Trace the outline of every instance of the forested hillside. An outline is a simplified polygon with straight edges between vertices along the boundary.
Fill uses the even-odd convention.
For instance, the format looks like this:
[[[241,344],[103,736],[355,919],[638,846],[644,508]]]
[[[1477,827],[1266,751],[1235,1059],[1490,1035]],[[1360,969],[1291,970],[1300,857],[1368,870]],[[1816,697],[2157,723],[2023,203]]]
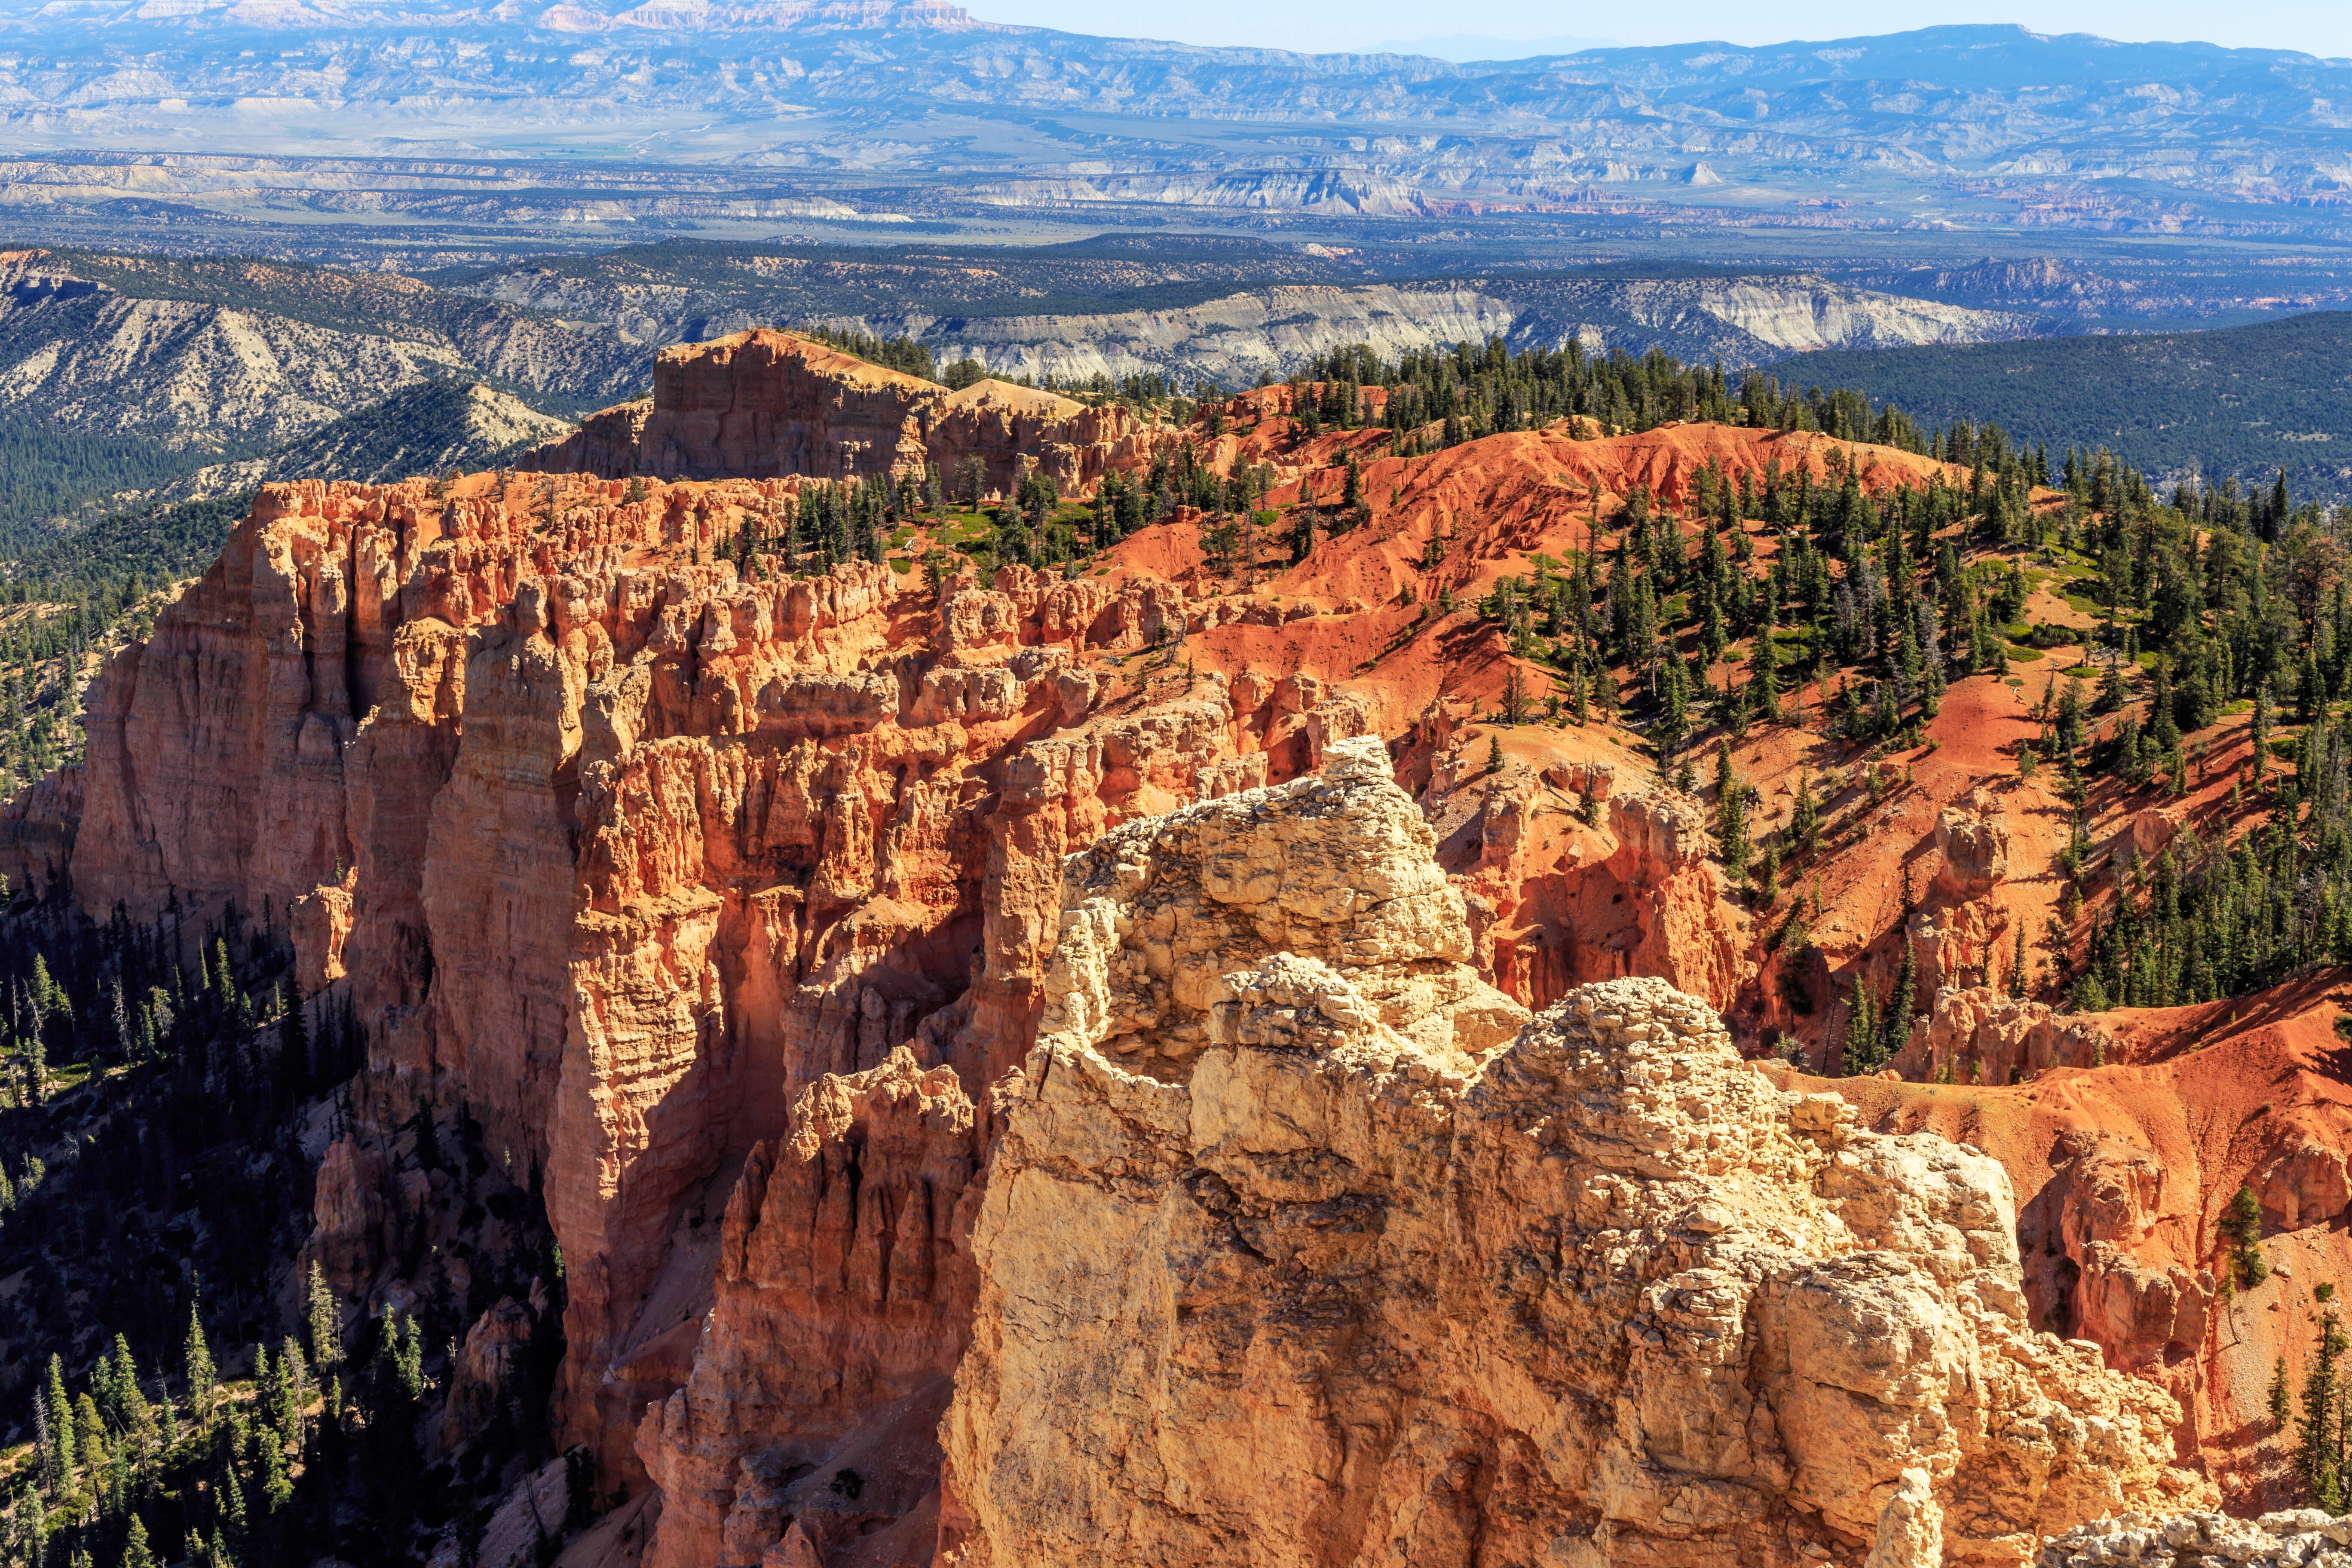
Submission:
[[[1830,351],[1786,362],[1776,368],[1794,382],[1853,387],[1877,398],[1895,397],[1925,420],[1986,419],[2053,449],[2070,446],[2110,448],[2155,475],[2267,484],[2282,468],[2296,494],[2333,498],[2352,497],[2352,313],[2322,310],[2254,326],[2203,331],[2069,338],[1854,353]]]

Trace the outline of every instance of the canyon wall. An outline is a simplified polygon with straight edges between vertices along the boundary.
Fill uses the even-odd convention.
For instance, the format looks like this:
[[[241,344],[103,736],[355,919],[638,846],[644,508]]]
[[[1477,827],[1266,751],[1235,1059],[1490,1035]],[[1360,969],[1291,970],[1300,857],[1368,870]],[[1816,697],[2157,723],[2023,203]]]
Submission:
[[[1165,581],[1046,577],[1018,568],[940,584],[865,563],[794,579],[765,557],[698,564],[790,497],[792,481],[653,484],[633,501],[621,480],[471,479],[449,484],[270,486],[210,572],[96,686],[77,839],[72,886],[89,913],[178,911],[192,933],[229,912],[286,910],[304,986],[344,985],[370,1037],[370,1068],[355,1089],[356,1138],[331,1151],[310,1254],[370,1309],[452,1289],[453,1271],[399,1256],[444,1187],[405,1129],[464,1110],[516,1184],[540,1186],[567,1264],[560,1422],[623,1485],[677,1469],[670,1423],[640,1443],[639,1417],[688,1382],[701,1320],[777,1255],[725,1233],[743,1171],[811,1159],[794,1106],[818,1079],[911,1059],[971,1103],[1025,1051],[1051,944],[1060,857],[1117,820],[1192,798],[1251,738],[1219,673],[1133,683],[1112,702],[1087,660],[1132,655],[1197,612]],[[935,1308],[949,1352],[970,1306],[946,1268]],[[818,1296],[811,1334],[843,1332],[855,1299]],[[766,1428],[746,1416],[723,1441],[727,1464]],[[773,1228],[801,1198],[744,1198]],[[982,1111],[963,1162],[980,1159],[990,1123]]]
[[[447,1125],[544,1205],[564,1263],[557,1426],[598,1461],[597,1492],[657,1490],[646,1548],[660,1568],[1102,1560],[1789,1562],[1878,1550],[2000,1563],[2095,1512],[2201,1501],[2200,1483],[2168,1468],[2209,1288],[2094,1216],[2030,1259],[2000,1167],[1952,1142],[1869,1133],[1822,1099],[1780,1094],[1738,1063],[1718,1018],[1751,976],[1750,922],[1725,896],[1706,803],[1664,781],[1622,730],[1479,721],[1510,660],[1493,625],[1429,610],[1439,589],[1472,602],[1530,549],[1569,548],[1603,492],[1687,496],[1698,474],[1836,458],[1825,437],[1711,427],[1600,442],[1529,431],[1363,469],[1377,514],[1262,584],[1204,569],[1196,516],[1151,528],[1079,570],[855,563],[807,576],[753,549],[811,476],[665,478],[656,469],[807,461],[824,478],[978,459],[999,484],[1033,461],[1081,487],[1161,437],[991,383],[955,395],[758,332],[719,343],[524,475],[268,488],[215,565],[92,689],[87,766],[26,805],[15,842],[69,854],[74,893],[92,917],[284,910],[305,988],[341,987],[368,1037],[368,1063],[320,1171],[309,1258],[367,1311],[446,1300],[467,1321],[436,1442],[459,1445],[499,1362],[552,1305],[469,1297]],[[1950,988],[1906,1065],[2030,1070],[2096,1047],[2071,1026]],[[1958,818],[1939,835],[1948,980],[1998,949],[1997,856]],[[1283,494],[1313,484],[1338,447],[1276,454],[1278,387],[1215,461],[1274,458]],[[2106,1358],[2039,1332],[2062,1258]],[[2301,1216],[2332,1202],[2326,1172],[2295,1166],[2263,1190]],[[2131,1173],[2084,1157],[2085,1190]]]

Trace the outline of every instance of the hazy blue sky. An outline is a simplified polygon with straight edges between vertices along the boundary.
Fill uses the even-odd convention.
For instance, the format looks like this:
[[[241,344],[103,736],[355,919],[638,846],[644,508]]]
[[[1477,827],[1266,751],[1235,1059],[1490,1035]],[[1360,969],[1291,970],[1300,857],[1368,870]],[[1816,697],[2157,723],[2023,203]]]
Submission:
[[[1750,44],[1886,32],[1929,23],[2015,22],[2042,32],[2084,31],[2130,40],[2197,39],[2229,45],[2300,49],[2326,56],[2352,57],[2352,5],[2343,0],[2253,0],[2234,5],[2168,0],[2054,0],[2031,8],[1950,0],[1929,12],[1865,0],[1825,0],[1798,7],[1728,0],[1678,0],[1678,4],[1566,6],[1503,0],[1431,5],[1424,0],[1296,0],[1275,5],[1261,0],[1202,0],[1150,7],[1107,7],[1096,0],[963,0],[975,15],[990,20],[1052,26],[1075,32],[1329,50],[1440,35],[1475,35],[1507,39],[1555,37],[1605,37],[1642,45],[1717,39]]]

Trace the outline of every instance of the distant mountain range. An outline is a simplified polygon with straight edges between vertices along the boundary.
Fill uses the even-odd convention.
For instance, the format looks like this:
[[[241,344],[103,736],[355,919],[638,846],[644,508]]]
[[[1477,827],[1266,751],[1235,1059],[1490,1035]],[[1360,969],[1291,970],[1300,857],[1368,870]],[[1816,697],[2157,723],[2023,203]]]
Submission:
[[[2147,235],[2342,236],[2352,208],[2352,64],[2289,52],[2041,36],[2016,27],[1963,26],[1759,48],[1706,43],[1458,64],[1428,57],[1211,48],[993,26],[944,4],[505,1],[492,8],[423,0],[0,0],[0,131],[23,157],[0,170],[0,199],[26,216],[115,202],[119,217],[168,220],[173,208],[391,227],[430,221],[558,229],[565,225],[1003,224],[1017,215],[1131,226],[1190,213],[1247,225],[1281,217],[1426,223],[1527,216],[1651,226],[1933,237],[1952,226]]]
[[[647,385],[656,349],[761,325],[821,325],[923,342],[941,364],[973,356],[996,374],[1074,382],[1154,374],[1186,390],[1205,380],[1236,389],[1349,343],[1370,342],[1388,355],[1499,336],[1523,348],[1564,345],[1752,365],[1795,351],[2008,339],[2048,328],[2041,316],[1887,295],[1794,273],[1612,277],[1518,274],[1433,280],[1351,280],[1314,257],[1259,245],[1118,242],[1018,253],[955,246],[866,250],[677,244],[447,272],[428,279],[249,260],[43,250],[0,253],[0,537],[40,541],[108,512],[228,494],[273,477],[375,478],[480,461],[552,435],[584,409],[624,400]]]
[[[1458,33],[1384,41],[1372,47],[1372,52],[1424,56],[1457,62],[1524,59],[1622,47],[1616,39],[1589,37],[1554,36],[1528,39],[1512,39],[1480,34]]]

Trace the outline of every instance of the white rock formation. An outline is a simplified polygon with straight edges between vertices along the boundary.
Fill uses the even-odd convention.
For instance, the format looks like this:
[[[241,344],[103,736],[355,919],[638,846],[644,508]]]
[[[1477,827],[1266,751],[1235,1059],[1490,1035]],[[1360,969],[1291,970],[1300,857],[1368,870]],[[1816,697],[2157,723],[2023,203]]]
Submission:
[[[1375,742],[1339,742],[1322,775],[1127,825],[1066,864],[1063,921],[1038,1047],[991,1108],[1003,1125],[972,1244],[982,1282],[973,1338],[947,1420],[941,1562],[974,1568],[1093,1563],[1782,1564],[1819,1562],[2023,1563],[2044,1535],[2126,1507],[2194,1507],[2210,1489],[2171,1465],[2172,1400],[2024,1322],[2010,1184],[1994,1160],[1931,1137],[1859,1132],[1843,1100],[1781,1095],[1741,1061],[1706,1005],[1651,978],[1588,985],[1511,1037],[1516,1008],[1475,978],[1461,902],[1433,868],[1431,835]]]
[[[2316,1509],[2274,1512],[2248,1522],[2214,1512],[2190,1512],[2163,1519],[2134,1514],[2077,1528],[2043,1545],[2038,1568],[2104,1568],[2129,1563],[2136,1568],[2352,1568],[2352,1518],[2333,1517]]]

